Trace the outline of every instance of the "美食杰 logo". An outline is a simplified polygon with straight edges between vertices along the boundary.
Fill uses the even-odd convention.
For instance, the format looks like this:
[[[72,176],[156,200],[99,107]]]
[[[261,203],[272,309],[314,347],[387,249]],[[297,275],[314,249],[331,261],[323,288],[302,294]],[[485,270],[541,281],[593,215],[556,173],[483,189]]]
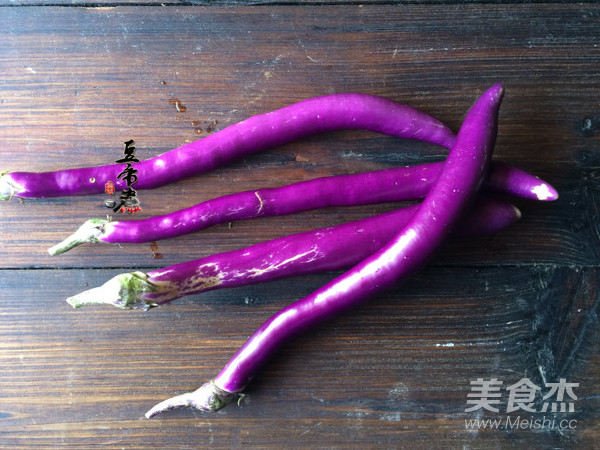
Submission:
[[[540,387],[527,378],[523,378],[513,384],[503,387],[504,382],[496,378],[487,379],[479,378],[470,382],[471,388],[467,396],[465,413],[477,413],[479,417],[472,419],[465,419],[465,426],[467,430],[473,430],[486,428],[503,430],[518,429],[549,429],[556,430],[575,429],[578,421],[571,416],[575,411],[575,403],[577,397],[573,389],[579,387],[579,383],[572,383],[563,378],[556,382],[548,382]],[[484,419],[480,417],[483,410],[495,413],[506,413],[506,417],[488,418]]]

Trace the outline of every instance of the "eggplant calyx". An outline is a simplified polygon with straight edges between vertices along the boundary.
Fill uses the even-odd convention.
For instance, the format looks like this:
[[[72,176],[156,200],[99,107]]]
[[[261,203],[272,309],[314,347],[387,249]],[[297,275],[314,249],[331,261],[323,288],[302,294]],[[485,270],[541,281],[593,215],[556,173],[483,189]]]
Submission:
[[[75,232],[59,243],[48,249],[49,254],[54,256],[65,252],[84,243],[95,243],[99,242],[99,238],[104,234],[105,225],[110,221],[106,219],[90,219],[78,228]]]

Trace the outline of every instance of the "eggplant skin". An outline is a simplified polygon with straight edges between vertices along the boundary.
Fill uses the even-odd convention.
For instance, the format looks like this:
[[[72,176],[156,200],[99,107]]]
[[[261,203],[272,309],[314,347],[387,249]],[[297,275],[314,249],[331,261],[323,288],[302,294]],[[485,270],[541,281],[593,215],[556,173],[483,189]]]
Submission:
[[[423,141],[449,148],[454,141],[454,134],[448,127],[436,119],[412,107],[378,96],[356,93],[342,93],[310,98],[264,114],[253,116],[201,139],[151,158],[132,164],[137,173],[136,190],[154,189],[196,175],[212,170],[254,153],[315,134],[343,129],[360,129],[402,138]],[[69,169],[47,172],[5,172],[0,179],[0,199],[7,199],[12,196],[27,197],[58,197],[87,195],[104,193],[105,183],[112,182],[117,190],[126,190],[126,180],[117,177],[126,168],[128,164],[111,164],[100,166]]]
[[[237,193],[212,199],[185,209],[141,220],[111,221],[104,219],[89,219],[74,233],[48,250],[51,255],[61,254],[83,243],[141,243],[176,237],[202,230],[210,226],[236,220],[284,215],[312,209],[334,206],[350,206],[421,199],[425,197],[438,177],[443,166],[441,162],[378,171],[318,178],[275,188],[262,189]],[[501,162],[493,162],[489,173],[483,183],[482,190],[536,200],[550,201],[558,198],[558,192],[546,182],[516,167]]]
[[[496,84],[487,90],[475,103],[466,116],[440,175],[425,199],[409,222],[399,230],[388,244],[318,290],[284,308],[270,318],[253,334],[209,384],[231,394],[240,393],[254,377],[262,366],[284,345],[296,336],[372,297],[378,293],[405,280],[421,268],[443,242],[475,198],[489,167],[496,139],[498,114],[504,91],[501,84]],[[152,416],[173,407],[203,405],[215,394],[205,383],[199,390],[160,403],[147,414]]]

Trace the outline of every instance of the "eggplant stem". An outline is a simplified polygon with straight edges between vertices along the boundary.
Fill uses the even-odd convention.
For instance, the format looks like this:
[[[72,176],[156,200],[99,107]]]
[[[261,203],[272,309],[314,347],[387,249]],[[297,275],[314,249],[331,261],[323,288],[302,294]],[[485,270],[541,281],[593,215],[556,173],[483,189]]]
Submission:
[[[72,234],[61,242],[48,249],[49,254],[54,256],[65,252],[84,243],[95,243],[100,242],[99,239],[104,233],[105,226],[110,220],[102,219],[90,219],[82,225]]]
[[[156,415],[176,408],[187,407],[192,407],[198,410],[206,412],[213,412],[222,408],[237,398],[241,396],[241,394],[227,391],[217,386],[213,379],[203,385],[195,391],[183,394],[170,398],[159,403],[150,409],[144,416],[149,419]]]
[[[173,397],[163,401],[159,403],[149,410],[144,416],[149,419],[156,415],[173,409],[191,406],[193,393],[186,393],[178,396]]]
[[[11,199],[15,192],[15,188],[14,186],[5,175],[10,172],[6,171],[2,171],[4,172],[0,172],[0,201],[6,201]]]
[[[147,299],[142,298],[142,295],[148,293],[159,294],[163,291],[168,292],[169,285],[157,284],[153,283],[148,280],[149,276],[145,273],[141,272],[133,272],[118,275],[111,279],[101,286],[86,291],[71,297],[66,300],[69,304],[75,308],[92,305],[109,304],[124,309],[138,309],[147,310],[157,305],[157,303]]]

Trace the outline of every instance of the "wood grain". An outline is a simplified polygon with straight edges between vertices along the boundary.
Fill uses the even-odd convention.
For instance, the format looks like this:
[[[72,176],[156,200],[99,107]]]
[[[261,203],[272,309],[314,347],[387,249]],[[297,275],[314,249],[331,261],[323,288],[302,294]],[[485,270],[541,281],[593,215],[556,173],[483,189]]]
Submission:
[[[523,8],[496,9],[431,7],[426,15],[421,8],[354,8],[321,8],[317,16],[309,9],[277,7],[268,16],[255,9],[194,9],[115,8],[110,10],[43,8],[44,20],[34,10],[8,9],[1,20],[6,33],[0,117],[2,125],[3,170],[44,170],[110,163],[119,157],[124,140],[135,139],[139,157],[150,157],[202,137],[191,123],[214,124],[212,130],[311,96],[334,92],[359,91],[390,97],[428,111],[457,129],[464,113],[482,89],[501,78],[508,92],[503,107],[496,157],[546,177],[559,188],[563,199],[555,205],[524,205],[524,223],[494,238],[495,246],[515,248],[503,255],[505,263],[535,262],[587,264],[597,263],[598,238],[593,226],[598,185],[596,175],[598,139],[597,130],[581,131],[586,119],[598,122],[596,73],[599,50],[586,40],[598,26],[597,9],[574,9],[565,5]],[[444,150],[359,132],[340,132],[308,139],[248,158],[221,170],[153,191],[139,193],[145,215],[163,214],[183,206],[236,191],[283,184],[324,175],[362,171],[444,158]],[[6,267],[46,267],[154,265],[148,245],[95,249],[95,258],[81,258],[86,249],[49,260],[44,250],[66,236],[90,216],[104,216],[107,212],[102,195],[83,199],[28,200],[2,205],[6,214],[1,226],[13,232],[1,234],[0,241],[12,256]],[[165,265],[315,227],[329,225],[387,210],[389,206],[347,210],[321,211],[239,225],[216,228],[198,236],[160,243]],[[456,258],[469,264],[486,263],[487,252],[478,245],[470,259],[461,252]],[[171,102],[178,98],[188,110],[179,113]],[[55,227],[43,227],[44,218],[56,218]],[[508,26],[513,37],[502,39]],[[44,36],[48,39],[31,39],[27,36]]]
[[[592,353],[597,346],[598,331],[590,319],[597,311],[598,271],[541,267],[536,269],[508,268],[497,269],[429,268],[405,285],[303,337],[284,349],[249,387],[244,403],[207,415],[181,410],[150,421],[140,419],[147,408],[168,395],[189,390],[212,376],[259,323],[302,293],[308,293],[329,279],[329,275],[281,281],[255,287],[191,296],[167,307],[145,313],[120,311],[101,307],[76,312],[62,301],[72,290],[114,275],[112,270],[7,270],[2,291],[0,373],[2,384],[2,440],[5,445],[21,446],[34,441],[48,445],[94,443],[125,446],[149,442],[160,447],[171,445],[283,445],[291,439],[307,446],[327,442],[336,447],[350,444],[401,446],[415,440],[417,447],[449,439],[455,444],[476,445],[494,442],[526,441],[534,437],[520,429],[488,436],[466,431],[464,421],[473,417],[464,412],[470,381],[479,377],[503,379],[507,386],[526,376],[540,386],[544,377],[567,376],[571,382],[580,382],[576,414],[580,427],[570,434],[544,433],[534,439],[545,446],[590,442],[583,434],[591,430],[599,402],[594,396],[598,365]],[[457,280],[468,280],[469,284],[457,289]]]
[[[331,208],[289,216],[223,224],[193,235],[146,244],[85,246],[54,258],[45,251],[91,217],[105,216],[104,197],[11,200],[0,207],[0,448],[60,447],[171,448],[237,447],[418,448],[594,448],[600,436],[598,417],[599,190],[600,50],[596,44],[600,28],[600,6],[589,3],[468,4],[354,4],[251,6],[181,6],[177,1],[155,8],[156,2],[102,2],[85,7],[48,7],[22,1],[1,3],[0,34],[0,170],[44,170],[110,163],[121,156],[124,141],[135,139],[138,157],[147,158],[213,133],[243,119],[316,95],[353,91],[385,96],[427,111],[457,130],[467,109],[484,89],[500,79],[506,87],[495,157],[543,177],[559,189],[561,200],[551,204],[516,201],[524,215],[520,223],[494,236],[449,242],[424,271],[411,281],[290,344],[251,384],[245,402],[208,416],[181,409],[148,422],[142,416],[156,401],[194,388],[215,374],[250,334],[273,313],[328,281],[336,274],[324,274],[187,297],[165,307],[145,313],[99,308],[74,311],[63,300],[125,271],[160,267],[310,229],[344,222],[399,207],[391,204],[354,208]],[[346,131],[317,136],[254,155],[227,167],[153,191],[139,191],[143,212],[133,218],[162,214],[229,193],[331,175],[443,160],[446,150],[359,131]],[[574,430],[466,430],[465,420],[507,415],[464,413],[471,380],[497,377],[507,386],[527,377],[537,385],[562,378],[578,383]]]
[[[0,6],[49,6],[76,7],[96,7],[94,8],[125,6],[158,6],[162,7],[187,6],[276,6],[284,5],[289,6],[340,6],[389,5],[444,5],[460,3],[465,4],[493,4],[501,3],[497,0],[463,0],[459,2],[448,0],[366,0],[362,1],[350,0],[170,0],[164,1],[154,0],[54,0],[47,2],[41,0],[0,0]],[[524,4],[522,0],[502,0],[502,4]],[[527,0],[526,4],[548,3],[544,0]],[[594,3],[596,0],[582,0],[576,4]]]

